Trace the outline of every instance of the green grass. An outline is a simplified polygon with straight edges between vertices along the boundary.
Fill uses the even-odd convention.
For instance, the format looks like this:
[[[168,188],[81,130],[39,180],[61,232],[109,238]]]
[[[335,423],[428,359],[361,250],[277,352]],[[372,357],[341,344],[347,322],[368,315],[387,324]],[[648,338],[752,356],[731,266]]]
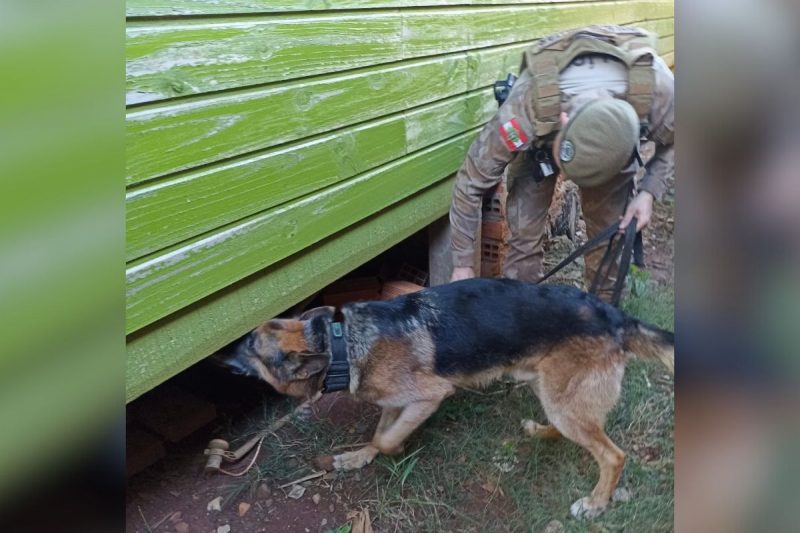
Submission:
[[[567,440],[540,441],[523,436],[519,421],[528,417],[544,423],[542,408],[528,388],[501,382],[481,393],[461,391],[448,400],[407,442],[405,454],[395,457],[380,457],[360,473],[340,473],[338,479],[361,505],[369,507],[375,529],[381,531],[542,531],[551,520],[559,520],[568,531],[671,531],[673,527],[674,394],[672,381],[663,366],[635,361],[628,364],[620,402],[610,414],[606,428],[612,440],[626,452],[626,464],[620,485],[632,493],[629,503],[613,503],[602,516],[592,521],[578,521],[568,514],[571,503],[590,492],[597,479],[597,466],[587,451]],[[240,491],[253,487],[259,479],[290,480],[310,473],[308,458],[330,452],[330,447],[359,438],[327,422],[295,421],[289,429],[268,440],[257,469],[237,485]],[[626,312],[663,328],[672,329],[674,301],[671,287],[652,284],[641,272],[632,292],[622,304]],[[252,424],[262,427],[273,419],[270,412],[287,412],[288,405],[274,405]],[[377,418],[363,415],[354,423],[373,428]]]

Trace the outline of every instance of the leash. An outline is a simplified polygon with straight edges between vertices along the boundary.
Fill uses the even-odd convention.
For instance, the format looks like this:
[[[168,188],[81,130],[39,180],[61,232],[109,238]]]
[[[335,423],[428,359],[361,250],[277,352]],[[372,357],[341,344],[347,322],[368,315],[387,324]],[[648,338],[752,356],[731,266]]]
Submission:
[[[218,472],[233,477],[239,477],[248,473],[255,464],[265,438],[282,427],[294,417],[309,409],[321,396],[321,391],[297,406],[294,410],[275,421],[267,428],[259,432],[234,452],[229,451],[230,444],[222,439],[214,439],[210,441],[208,447],[204,451],[207,461],[205,468],[205,473],[214,473]],[[245,457],[254,447],[255,450],[247,466],[242,470],[234,472],[222,468],[223,461],[230,463],[236,463]]]
[[[598,247],[602,242],[609,241],[606,250],[595,275],[590,291],[592,293],[596,293],[601,281],[609,276],[613,265],[619,257],[620,261],[611,301],[612,305],[618,307],[625,279],[628,273],[633,255],[638,255],[637,260],[641,257],[641,234],[636,231],[637,219],[634,217],[625,230],[623,235],[619,235],[619,227],[617,223],[611,225],[594,237],[579,247],[541,278],[536,284],[542,283],[579,257]],[[641,264],[638,260],[637,265]]]

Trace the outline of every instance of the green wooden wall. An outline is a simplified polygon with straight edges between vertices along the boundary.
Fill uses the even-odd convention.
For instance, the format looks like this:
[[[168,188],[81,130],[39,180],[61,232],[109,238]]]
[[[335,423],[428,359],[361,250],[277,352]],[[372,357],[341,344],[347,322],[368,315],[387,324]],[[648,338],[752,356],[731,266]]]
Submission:
[[[522,50],[538,37],[557,30],[593,23],[637,24],[660,34],[659,51],[672,63],[674,4],[670,1],[562,2],[491,0],[127,0],[127,216],[127,317],[128,351],[127,397],[129,401],[443,215],[447,211],[452,178],[475,134],[496,109],[490,85],[518,67]]]

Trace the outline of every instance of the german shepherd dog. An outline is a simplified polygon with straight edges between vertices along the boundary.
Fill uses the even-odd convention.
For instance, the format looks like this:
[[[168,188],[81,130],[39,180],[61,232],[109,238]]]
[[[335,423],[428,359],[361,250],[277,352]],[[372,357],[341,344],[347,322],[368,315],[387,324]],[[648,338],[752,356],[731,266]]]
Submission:
[[[541,402],[549,424],[522,420],[523,430],[532,437],[557,438],[562,435],[588,449],[599,465],[600,477],[591,494],[576,501],[570,509],[573,516],[590,518],[599,515],[609,503],[623,469],[624,454],[604,432],[606,417],[619,398],[626,361],[631,357],[659,361],[674,372],[674,334],[638,321],[592,295],[568,286],[529,284],[513,280],[476,278],[438,286],[390,300],[347,304],[342,307],[344,337],[349,368],[349,391],[357,398],[384,408],[371,443],[360,449],[331,457],[327,465],[338,470],[360,469],[371,462],[379,452],[388,455],[400,453],[406,440],[459,386],[483,386],[505,375],[528,383]],[[273,319],[255,329],[221,355],[224,363],[240,372],[260,377],[281,393],[296,397],[309,397],[322,389],[331,359],[330,325],[335,315],[332,307],[320,307],[303,313],[298,319]]]

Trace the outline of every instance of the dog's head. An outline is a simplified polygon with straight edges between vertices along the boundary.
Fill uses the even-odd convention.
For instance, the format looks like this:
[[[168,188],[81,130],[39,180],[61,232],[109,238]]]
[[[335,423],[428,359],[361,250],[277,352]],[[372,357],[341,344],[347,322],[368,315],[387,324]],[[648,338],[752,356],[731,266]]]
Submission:
[[[335,311],[334,307],[320,307],[305,312],[296,319],[273,319],[257,327],[247,335],[215,356],[215,360],[236,373],[260,378],[267,382],[280,393],[295,397],[309,397],[322,388],[325,375],[330,362],[330,353],[326,352],[324,341],[328,323],[333,317]]]

